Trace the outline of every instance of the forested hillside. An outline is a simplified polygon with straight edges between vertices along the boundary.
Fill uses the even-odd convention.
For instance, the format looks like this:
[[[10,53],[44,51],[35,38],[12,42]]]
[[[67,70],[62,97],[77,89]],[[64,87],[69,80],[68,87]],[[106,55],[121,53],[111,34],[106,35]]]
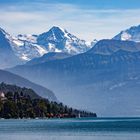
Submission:
[[[1,83],[0,86],[0,118],[10,119],[11,118],[17,119],[18,118],[69,118],[78,117],[80,113],[81,118],[82,117],[96,117],[96,114],[94,113],[82,111],[68,107],[68,106],[61,104],[63,103],[52,102],[47,99],[42,98],[39,96],[31,89],[17,87],[16,85],[8,85],[4,83]]]

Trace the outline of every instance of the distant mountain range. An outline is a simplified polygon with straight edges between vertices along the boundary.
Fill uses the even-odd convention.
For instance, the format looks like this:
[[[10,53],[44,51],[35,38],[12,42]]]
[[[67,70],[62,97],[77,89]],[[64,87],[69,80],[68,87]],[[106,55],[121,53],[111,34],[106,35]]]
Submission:
[[[71,54],[77,54],[85,52],[91,48],[92,46],[85,41],[80,39],[68,32],[68,31],[58,27],[53,26],[55,27],[53,27],[47,32],[40,34],[37,38],[37,44],[41,45],[39,46],[44,46],[48,53],[49,52],[63,52]]]
[[[82,40],[71,34],[66,30],[59,27],[53,26],[50,30],[39,35],[31,35],[27,34],[24,35],[20,34],[15,37],[12,36],[1,28],[0,29],[0,54],[1,58],[0,63],[0,68],[6,68],[14,66],[19,64],[23,64],[35,58],[41,57],[45,54],[50,53],[48,52],[62,53],[66,53],[70,55],[74,55],[86,52],[87,51],[95,45],[95,44],[99,41],[95,40],[94,41],[89,43],[84,40]],[[113,40],[132,41],[136,42],[140,42],[140,25],[138,26],[134,26],[121,32],[113,38]],[[7,56],[11,56],[9,60]]]
[[[72,55],[73,55],[85,52],[91,48],[96,42],[95,40],[91,43],[89,43],[83,40],[81,40],[75,36],[69,33],[68,31],[58,27],[53,26],[48,32],[45,32],[39,35],[24,35],[20,34],[15,37],[11,36],[10,34],[6,32],[1,28],[0,29],[0,47],[1,53],[0,55],[2,59],[0,64],[0,68],[12,67],[13,66],[24,63],[35,58],[40,57],[47,53],[52,52],[66,53]],[[11,59],[8,59],[7,56],[10,56]],[[1,63],[3,62],[8,62],[5,64]]]

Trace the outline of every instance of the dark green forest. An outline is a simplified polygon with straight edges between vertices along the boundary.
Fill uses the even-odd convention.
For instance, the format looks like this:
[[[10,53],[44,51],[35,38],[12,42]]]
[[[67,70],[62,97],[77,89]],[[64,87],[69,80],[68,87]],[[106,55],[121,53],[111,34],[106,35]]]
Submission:
[[[62,104],[63,103],[59,103],[51,101],[50,101],[47,99],[42,98],[35,93],[32,89],[22,88],[19,87],[15,85],[10,85],[3,83],[1,83],[0,86],[0,95],[1,93],[0,102],[0,118],[10,119],[12,118],[16,119],[21,118],[74,118],[79,116],[80,113],[80,117],[96,117],[96,113],[93,113],[85,111],[77,110]],[[1,95],[4,94],[4,97]]]

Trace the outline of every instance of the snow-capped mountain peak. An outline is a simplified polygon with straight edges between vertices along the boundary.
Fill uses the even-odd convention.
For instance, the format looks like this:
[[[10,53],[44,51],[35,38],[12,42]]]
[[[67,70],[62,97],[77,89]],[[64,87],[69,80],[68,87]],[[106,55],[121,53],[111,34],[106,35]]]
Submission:
[[[39,41],[40,43],[40,39],[47,41],[57,41],[55,42],[60,41],[63,39],[64,39],[64,37],[67,32],[67,31],[61,28],[54,26],[50,29],[50,30],[39,35],[38,43]]]
[[[86,51],[91,47],[87,46],[86,41],[82,40],[81,40],[67,31],[68,30],[66,30],[55,26],[53,27],[47,32],[45,32],[39,35],[37,39],[37,43],[42,46],[44,46],[47,51],[50,52],[63,52],[71,54],[76,54],[81,53]]]
[[[49,31],[51,31],[55,33],[55,32],[59,32],[66,33],[67,31],[67,30],[57,26],[53,26]]]
[[[130,28],[120,32],[120,33],[113,38],[113,39],[118,40],[120,40],[127,41],[125,40],[129,41],[140,42],[140,25],[136,26],[134,26]]]

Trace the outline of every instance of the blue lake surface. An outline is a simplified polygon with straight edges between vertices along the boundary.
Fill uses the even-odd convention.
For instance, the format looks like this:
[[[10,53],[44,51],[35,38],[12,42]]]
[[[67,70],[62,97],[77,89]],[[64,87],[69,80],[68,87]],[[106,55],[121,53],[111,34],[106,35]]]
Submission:
[[[81,118],[79,119],[51,119],[47,120],[43,119],[35,120],[0,120],[0,140],[140,140],[140,118]]]

